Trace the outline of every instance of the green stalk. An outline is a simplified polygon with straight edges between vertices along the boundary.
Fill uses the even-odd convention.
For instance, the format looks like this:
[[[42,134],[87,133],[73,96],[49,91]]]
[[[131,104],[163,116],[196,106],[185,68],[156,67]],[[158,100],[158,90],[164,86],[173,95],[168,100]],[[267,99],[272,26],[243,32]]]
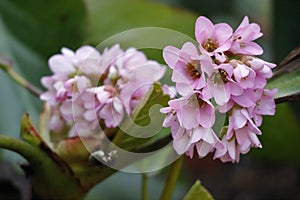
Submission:
[[[0,148],[2,148],[13,151],[19,154],[25,158],[30,162],[34,162],[34,164],[40,155],[38,155],[34,147],[33,147],[29,144],[23,141],[1,134],[0,135]]]
[[[2,148],[10,150],[20,154],[29,162],[30,172],[29,176],[32,184],[33,190],[37,197],[44,199],[82,199],[87,192],[83,187],[80,182],[75,176],[74,173],[68,164],[63,161],[56,153],[52,151],[42,139],[31,121],[28,114],[25,114],[22,119],[20,132],[22,140],[20,140],[4,135],[0,135],[0,148]]]
[[[13,70],[11,62],[7,61],[6,59],[0,58],[0,69],[1,69],[7,73],[15,82],[26,89],[31,93],[34,95],[39,97],[42,93],[43,92],[29,82],[15,71]]]
[[[142,177],[142,200],[149,200],[148,185],[148,179],[147,174],[144,174],[143,172]]]
[[[173,192],[175,188],[176,183],[181,169],[184,157],[185,156],[181,156],[180,158],[175,161],[172,165],[170,170],[166,181],[165,184],[162,194],[160,199],[163,200],[170,200],[172,196]]]
[[[35,147],[28,143],[27,142],[3,135],[0,135],[0,148],[2,148],[13,151],[23,156],[29,163],[30,168],[34,172],[31,174],[31,180],[34,192],[39,198],[56,199],[81,199],[85,196],[86,192],[82,188],[77,180],[63,169],[42,150]]]

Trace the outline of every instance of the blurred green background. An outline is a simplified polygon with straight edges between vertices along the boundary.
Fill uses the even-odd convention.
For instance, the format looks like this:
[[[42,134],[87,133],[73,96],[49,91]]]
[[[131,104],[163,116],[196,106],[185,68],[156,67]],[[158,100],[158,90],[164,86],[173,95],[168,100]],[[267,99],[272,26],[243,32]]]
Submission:
[[[129,0],[125,1],[119,0],[67,0],[63,1],[55,0],[0,0],[0,56],[4,56],[13,60],[15,70],[24,76],[34,84],[41,88],[40,81],[41,76],[50,74],[47,64],[48,58],[52,55],[60,52],[61,47],[68,47],[74,50],[84,44],[97,45],[114,34],[133,28],[144,27],[161,27],[173,29],[194,38],[194,24],[196,19],[200,14],[208,17],[214,22],[226,22],[236,28],[245,15],[249,16],[251,22],[255,22],[261,25],[264,36],[257,42],[263,46],[265,52],[262,58],[278,64],[291,50],[300,45],[300,28],[299,20],[300,0],[229,0],[225,1],[213,0]],[[263,149],[251,150],[250,155],[242,156],[240,164],[222,164],[218,161],[213,161],[211,157],[204,159],[186,159],[173,199],[181,199],[195,180],[199,177],[216,199],[263,199],[267,198],[300,199],[300,119],[300,103],[278,105],[276,117],[264,117],[262,142]],[[19,133],[19,122],[24,112],[28,112],[37,124],[39,113],[41,109],[41,102],[18,86],[4,73],[0,71],[0,133],[18,137]],[[118,173],[99,185],[88,195],[87,199],[140,199],[141,176],[137,174]],[[160,194],[167,169],[150,175],[150,183],[149,187],[151,199],[158,199]],[[20,177],[16,163],[24,162],[18,155],[1,150],[0,155],[3,163],[13,163],[17,172],[10,172],[12,177]],[[135,36],[132,40],[124,42],[128,45],[134,46],[159,36],[152,35],[153,38]],[[146,50],[147,55],[151,58],[162,62],[161,51],[153,50]],[[0,185],[7,184],[7,168],[0,165]],[[20,192],[26,196],[27,187],[19,186],[14,180],[10,180]],[[0,199],[8,194],[0,186]],[[20,194],[16,192],[12,197],[16,197]]]

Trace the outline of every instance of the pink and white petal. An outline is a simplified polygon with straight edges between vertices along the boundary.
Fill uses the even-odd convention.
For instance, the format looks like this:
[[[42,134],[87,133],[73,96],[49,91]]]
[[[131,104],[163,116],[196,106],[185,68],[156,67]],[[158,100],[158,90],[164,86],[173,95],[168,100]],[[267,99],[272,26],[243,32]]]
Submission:
[[[252,133],[249,133],[249,139],[251,140],[255,147],[262,148],[262,146],[256,134]]]
[[[200,109],[200,111],[196,116],[199,124],[205,128],[211,128],[213,125],[215,121],[215,119],[214,108],[208,105],[207,104],[204,108]]]
[[[175,87],[178,93],[183,96],[187,96],[188,95],[194,91],[190,84],[184,83],[176,83],[176,86]]]
[[[224,53],[222,52],[217,52],[213,55],[215,55],[216,60],[222,63],[226,61],[226,57]],[[215,50],[217,51],[220,49]]]
[[[171,128],[172,136],[174,140],[177,140],[181,138],[185,135],[187,135],[186,132],[186,130],[182,128],[179,124],[180,123],[174,123]]]
[[[123,106],[121,100],[117,98],[114,98],[112,104],[113,102],[113,107],[115,111],[119,113],[123,113]]]
[[[246,89],[242,95],[236,96],[232,95],[231,98],[233,100],[238,104],[243,107],[250,107],[256,104],[256,101],[253,91],[249,89]]]
[[[61,53],[65,56],[71,59],[75,56],[75,53],[71,50],[68,48],[64,47],[61,49]]]
[[[224,23],[219,23],[214,26],[213,36],[212,37],[217,40],[220,46],[225,44],[229,39],[232,35],[233,31],[231,27],[228,24]],[[229,49],[230,47],[231,46],[227,46],[224,50],[223,48],[222,51],[225,51]]]
[[[234,35],[239,33],[249,26],[249,18],[246,16],[245,16],[242,21],[241,23],[235,32]]]
[[[54,55],[49,59],[48,63],[51,70],[54,74],[61,74],[68,75],[75,72],[75,68],[73,67],[72,62],[62,55]]]
[[[85,111],[83,115],[86,120],[91,121],[97,120],[97,118],[96,111],[94,110],[88,110],[86,111]]]
[[[257,127],[258,125],[258,127],[262,125],[262,123],[263,119],[261,115],[255,114],[253,117],[254,122]]]
[[[243,145],[246,140],[248,140],[248,136],[250,132],[247,127],[242,127],[244,128],[241,128],[235,131],[235,134],[237,142],[239,145]]]
[[[233,73],[234,68],[233,67],[231,64],[225,63],[223,64],[221,64],[215,67],[215,69],[220,69],[224,70],[227,74],[228,77],[231,77]]]
[[[190,147],[186,152],[186,155],[192,159],[194,154],[194,147]],[[193,146],[194,146],[194,145],[193,144]]]
[[[196,145],[196,147],[199,158],[203,158],[204,157],[213,150],[213,146],[212,145],[207,143],[203,141],[199,142]]]
[[[234,82],[228,82],[228,83],[230,86],[231,94],[235,96],[237,96],[242,95],[244,91],[243,89],[238,83]]]
[[[185,133],[180,139],[174,140],[173,141],[173,147],[177,154],[181,155],[183,154],[189,149],[190,143],[189,144],[190,139]]]
[[[234,105],[235,104],[234,101],[230,100],[226,103],[227,104],[221,105],[219,106],[218,109],[220,113],[225,113],[229,111]]]
[[[213,31],[214,27],[213,23],[207,18],[203,16],[201,16],[196,20],[195,29],[195,35],[196,39],[200,44],[209,37],[210,37],[210,33]]]
[[[250,42],[248,43],[247,44],[247,45],[244,50],[245,53],[255,55],[261,55],[263,52],[263,50],[261,46],[254,42]]]
[[[162,126],[165,127],[170,127],[174,122],[174,120],[175,122],[177,118],[171,113],[168,113],[164,119]]]
[[[202,128],[203,135],[202,140],[208,143],[209,144],[214,145],[216,142],[216,136],[214,132],[211,128],[208,129]]]
[[[243,145],[239,145],[238,148],[240,152],[240,153],[245,154],[249,152],[251,147],[251,143],[252,144],[250,140],[251,139],[249,139],[245,141]]]
[[[187,105],[182,108],[181,113],[180,121],[183,128],[188,129],[196,128],[198,126],[198,122],[196,116],[197,114],[198,116],[199,110],[197,109],[194,108],[196,107]]]
[[[168,66],[172,69],[174,68],[179,58],[180,50],[177,48],[173,46],[168,46],[163,49],[163,57]]]
[[[237,152],[236,143],[234,139],[229,141],[228,142],[228,153],[230,157],[232,160],[236,160],[237,158],[237,154],[239,154],[239,152]]]
[[[240,109],[233,109],[232,112],[232,114],[230,118],[230,122],[233,123],[234,127],[235,130],[239,129],[245,126],[248,120],[242,113]]]
[[[252,122],[252,120],[251,120],[249,121],[248,122],[248,126],[250,131],[255,134],[258,135],[262,135],[262,133],[260,129]]]
[[[49,124],[49,129],[54,131],[55,132],[61,132],[65,126],[65,121],[57,114],[53,114],[55,115],[52,115],[49,121],[48,126]]]
[[[174,68],[171,79],[173,82],[190,83],[191,81],[191,79],[187,74],[184,67],[185,67],[186,63],[182,61],[178,61],[175,67]]]
[[[218,105],[223,105],[229,101],[230,97],[230,91],[227,90],[224,84],[225,83],[221,83],[221,85],[215,85],[210,81],[208,81],[208,86],[214,98],[214,99]]]
[[[223,146],[223,148],[216,148],[215,155],[214,154],[214,159],[217,158],[219,158],[226,155],[228,151],[228,140],[227,140],[223,137],[222,141],[221,142]]]
[[[232,139],[235,133],[234,128],[234,123],[230,122],[229,123],[227,131],[225,138],[225,139],[229,141],[230,140]]]
[[[168,113],[172,114],[170,112],[174,109],[170,107],[163,107],[165,108],[161,108],[160,111],[162,113],[167,113],[168,115]]]
[[[194,44],[190,42],[187,42],[183,44],[182,48],[182,52],[186,53],[190,57],[193,59],[199,59],[200,56],[199,55],[198,49]]]
[[[189,131],[191,143],[195,143],[202,139],[203,133],[201,127],[196,127]]]

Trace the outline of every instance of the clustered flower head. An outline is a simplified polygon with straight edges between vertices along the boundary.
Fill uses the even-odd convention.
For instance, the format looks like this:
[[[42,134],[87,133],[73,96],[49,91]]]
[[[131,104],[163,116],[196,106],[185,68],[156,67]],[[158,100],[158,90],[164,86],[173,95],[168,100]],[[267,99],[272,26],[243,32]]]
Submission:
[[[118,126],[127,112],[128,116],[139,101],[148,91],[153,83],[162,78],[165,72],[165,67],[154,61],[148,60],[143,53],[131,47],[125,51],[121,49],[119,45],[115,45],[109,49],[105,49],[101,55],[97,49],[90,46],[83,46],[74,52],[66,48],[62,48],[61,54],[52,56],[49,60],[49,65],[53,75],[42,78],[41,82],[48,90],[40,96],[41,100],[45,101],[51,112],[51,116],[49,122],[49,129],[55,133],[60,133],[68,131],[68,136],[85,135],[92,134],[100,124],[102,129],[109,128],[113,128]],[[164,86],[165,90],[168,91],[168,87]]]
[[[266,84],[266,80],[272,76],[272,70],[276,65],[265,61],[255,56],[260,55],[264,52],[259,45],[253,41],[262,36],[259,25],[250,22],[246,16],[235,31],[226,23],[213,24],[210,20],[202,16],[197,19],[195,29],[195,36],[197,41],[197,45],[187,41],[180,50],[173,46],[168,46],[164,48],[163,53],[164,60],[173,71],[171,80],[175,83],[176,90],[182,96],[177,99],[173,99],[168,102],[169,106],[160,110],[167,114],[163,126],[171,128],[173,140],[173,147],[178,154],[186,154],[192,158],[195,152],[197,153],[200,158],[205,157],[209,152],[214,152],[214,158],[218,158],[224,162],[230,161],[235,162],[239,161],[240,154],[245,154],[253,147],[261,148],[262,146],[257,136],[262,134],[258,127],[262,125],[262,115],[274,115],[275,111],[275,103],[273,97],[277,93],[277,89],[269,90],[265,88]],[[216,113],[223,113],[227,115],[222,131],[216,132],[212,129],[216,121]]]

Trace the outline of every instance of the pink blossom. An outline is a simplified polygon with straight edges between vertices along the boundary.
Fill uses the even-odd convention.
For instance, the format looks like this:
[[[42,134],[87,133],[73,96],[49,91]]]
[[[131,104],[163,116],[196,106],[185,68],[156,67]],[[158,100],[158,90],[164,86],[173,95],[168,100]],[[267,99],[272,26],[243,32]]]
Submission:
[[[256,125],[259,126],[262,124],[262,115],[274,115],[275,113],[275,108],[276,106],[274,101],[274,97],[275,95],[278,91],[278,89],[275,89],[271,90],[257,90],[256,92],[258,93],[256,98],[257,98],[255,105],[249,108],[249,112],[252,118],[253,118]]]
[[[237,142],[233,137],[231,140],[226,140],[226,139],[224,136],[223,138],[221,141],[221,142],[224,146],[224,148],[220,149],[216,149],[214,156],[214,159],[218,158],[223,162],[233,162],[231,163],[239,162],[240,158],[240,154],[237,144],[236,146]]]
[[[164,84],[163,86],[162,84],[162,89],[164,94],[169,95],[171,99],[175,98],[175,97],[177,93],[176,89],[175,88],[175,87]]]
[[[256,75],[255,71],[247,66],[241,62],[236,60],[231,60],[230,63],[233,67],[233,75],[235,80],[241,88],[245,89],[248,88],[253,88],[255,84]]]
[[[55,132],[59,132],[63,131],[64,127],[66,126],[66,122],[62,117],[59,111],[60,110],[54,109],[51,112],[51,116],[49,122],[49,129],[54,131]]]
[[[250,148],[254,147],[263,148],[257,136],[262,134],[261,132],[253,122],[249,114],[247,109],[243,108],[242,109],[232,108],[231,113],[229,117],[229,126],[225,129],[227,133],[223,136],[222,141],[226,148],[220,150],[216,150],[215,154],[215,158],[220,158],[223,163],[229,161],[234,162],[238,162],[240,153],[244,154],[248,152]]]
[[[255,88],[264,88],[266,84],[266,79],[271,78],[273,74],[272,70],[276,65],[272,63],[267,62],[258,58],[257,58],[250,56],[245,56],[247,57],[243,57],[242,59],[247,66],[248,66],[256,72],[256,83]]]
[[[195,27],[195,35],[196,39],[199,44],[200,50],[203,53],[207,53],[211,56],[214,55],[219,62],[224,62],[226,59],[224,52],[228,50],[231,46],[231,42],[230,39],[232,35],[233,30],[232,29],[229,25],[225,23],[213,24],[210,20],[203,16],[202,16],[197,19]]]
[[[263,53],[263,49],[257,44],[253,41],[257,39],[263,35],[260,31],[260,26],[254,23],[249,23],[249,20],[247,16],[245,16],[239,27],[237,29],[233,34],[232,39],[232,45],[230,49],[228,50],[235,54],[257,55],[259,55]]]
[[[164,127],[171,127],[171,130],[174,141],[173,142],[173,146],[175,150],[179,155],[185,153],[191,157],[193,156],[193,149],[196,149],[199,157],[203,157],[216,148],[224,148],[215,134],[211,127],[214,122],[214,109],[211,103],[202,99],[201,98],[200,94],[194,93],[187,97],[183,97],[178,99],[170,100],[169,103],[169,107],[163,108],[160,111],[167,114],[163,124]]]
[[[172,77],[172,81],[176,83],[176,89],[180,95],[186,95],[190,93],[195,89],[202,89],[205,85],[204,76],[202,75],[202,71],[200,65],[200,61],[201,57],[199,55],[198,50],[192,43],[188,42],[182,46],[182,49],[178,49],[172,46],[168,46],[164,48],[163,53],[164,60],[173,71]]]
[[[230,99],[231,95],[241,95],[243,92],[241,85],[236,82],[233,78],[234,68],[231,64],[227,63],[218,65],[214,63],[210,57],[205,56],[205,58],[201,60],[201,65],[204,72],[206,72],[207,76],[207,88],[212,97],[213,97],[217,104],[221,106],[227,103]],[[205,92],[206,88],[204,88],[203,92]],[[204,95],[208,97],[210,96],[208,95]]]
[[[74,65],[78,67],[79,71],[88,76],[92,76],[97,77],[101,76],[105,71],[107,67],[107,66],[102,64],[101,61],[101,56],[97,49],[93,48],[95,47],[87,46],[83,46],[76,50],[76,51],[74,55],[73,62]]]
[[[50,68],[52,72],[58,76],[59,76],[60,79],[64,79],[65,80],[68,78],[69,74],[76,72],[76,69],[73,64],[72,58],[68,57],[69,56],[62,55],[58,54],[60,55],[55,55],[50,58],[48,63]]]
[[[173,145],[177,153],[181,154],[185,153],[192,158],[196,148],[200,158],[215,150],[215,158],[219,158],[224,162],[238,162],[240,158],[240,154],[246,154],[252,147],[261,148],[262,146],[257,136],[262,134],[258,127],[262,124],[262,115],[274,115],[275,111],[275,106],[274,97],[278,89],[268,90],[265,89],[267,79],[272,77],[272,70],[276,65],[255,57],[263,52],[262,48],[253,41],[262,36],[259,25],[253,23],[249,23],[248,17],[245,17],[240,25],[234,33],[229,25],[222,23],[214,25],[210,20],[202,16],[197,19],[195,27],[195,34],[199,47],[200,53],[193,44],[189,42],[185,43],[181,49],[171,46],[167,46],[163,52],[163,56],[167,64],[173,71],[172,80],[176,85],[176,89],[182,97],[175,99],[169,101],[169,107],[162,109],[162,113],[168,113],[164,122],[164,127],[171,127],[171,132],[174,140]],[[211,133],[211,128],[215,122],[215,114],[214,110],[227,115],[229,120],[224,125],[223,130],[227,130],[217,134],[209,134],[217,137],[216,138],[217,143],[211,143],[199,136],[204,132]],[[217,148],[215,144],[219,143],[219,139],[221,139],[220,144],[225,148]],[[201,134],[198,130],[200,126],[202,130]],[[206,112],[203,108],[207,108]]]
[[[151,87],[153,83],[159,81],[163,76],[165,72],[165,68],[155,61],[148,60],[145,54],[133,48],[122,50],[119,45],[114,45],[113,47],[104,49],[102,54],[96,49],[90,46],[85,46],[81,47],[74,52],[66,48],[62,48],[62,54],[52,56],[49,60],[49,66],[54,75],[43,77],[41,80],[47,91],[39,97],[50,107],[51,113],[49,124],[51,131],[59,132],[69,130],[69,136],[74,136],[82,133],[87,134],[95,132],[101,123],[101,129],[117,127],[123,119],[125,110],[130,115],[135,106]]]
[[[250,88],[246,88],[248,89],[245,89],[241,95],[232,95],[231,98],[234,102],[240,106],[245,107],[250,107],[254,105],[256,101],[255,97],[254,90]]]
[[[139,100],[145,95],[152,85],[155,82],[159,81],[163,76],[166,70],[161,65],[156,62],[147,61],[144,63],[139,65],[125,73],[120,78],[117,82],[117,85],[120,90],[120,98],[122,101],[124,106],[127,113],[130,114],[137,102],[134,100]]]
[[[165,47],[163,51],[163,56],[166,62],[171,69],[173,69],[172,81],[176,83],[176,89],[180,95],[186,95],[190,93],[195,89],[198,90],[204,87],[205,83],[204,78],[200,64],[201,56],[200,58],[198,50],[192,43],[188,42],[182,46],[182,49],[178,49],[174,47],[170,46]]]
[[[86,91],[92,93],[96,95],[97,100],[95,103],[95,107],[96,108],[92,107],[92,110],[96,109],[97,116],[102,119],[103,119],[107,127],[112,128],[118,126],[122,119],[124,114],[122,102],[117,95],[113,86],[106,85],[108,86],[102,86],[98,87],[90,88]],[[91,118],[88,114],[84,117]],[[93,114],[92,112],[88,112],[86,113]]]

